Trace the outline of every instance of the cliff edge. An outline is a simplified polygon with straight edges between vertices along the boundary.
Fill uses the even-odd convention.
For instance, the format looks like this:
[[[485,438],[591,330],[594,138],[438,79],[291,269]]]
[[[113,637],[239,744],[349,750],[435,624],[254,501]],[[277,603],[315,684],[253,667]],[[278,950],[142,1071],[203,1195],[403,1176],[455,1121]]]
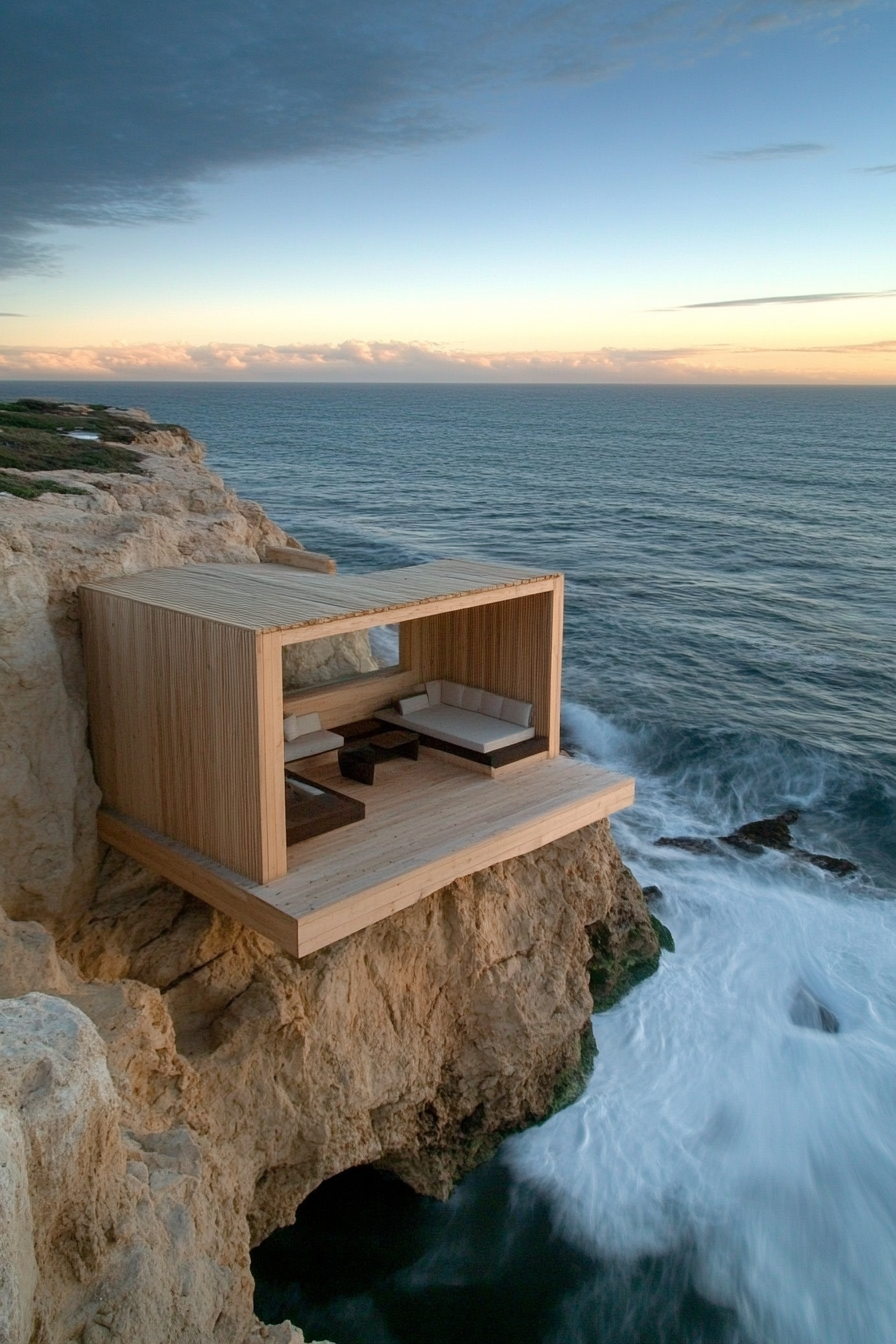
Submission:
[[[590,966],[607,992],[635,966],[653,966],[660,952],[639,886],[622,863],[605,821],[447,887],[401,913],[297,962],[263,939],[97,842],[94,815],[99,798],[90,760],[76,590],[80,582],[162,565],[262,560],[265,545],[288,542],[259,506],[239,499],[202,464],[202,448],[186,431],[117,412],[133,461],[11,469],[23,488],[0,499],[0,649],[3,809],[0,831],[0,1150],[0,1339],[45,1344],[198,1344],[301,1340],[293,1325],[262,1326],[253,1315],[249,1247],[293,1219],[296,1205],[323,1180],[354,1165],[381,1162],[419,1191],[442,1196],[510,1132],[544,1117],[580,1091],[592,1055]],[[331,650],[339,666],[370,667],[366,641],[354,637]],[[68,408],[56,415],[88,418],[97,408]],[[40,494],[40,482],[52,478],[60,489]]]

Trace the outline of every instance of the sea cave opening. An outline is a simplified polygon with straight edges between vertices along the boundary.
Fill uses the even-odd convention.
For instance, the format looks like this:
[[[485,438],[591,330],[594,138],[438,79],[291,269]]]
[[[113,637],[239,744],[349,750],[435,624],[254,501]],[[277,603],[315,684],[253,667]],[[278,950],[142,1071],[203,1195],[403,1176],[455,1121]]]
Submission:
[[[271,1325],[288,1318],[301,1327],[307,1340],[329,1340],[341,1344],[513,1344],[736,1344],[735,1314],[707,1300],[695,1287],[693,1249],[685,1245],[665,1254],[624,1261],[599,1255],[566,1235],[556,1207],[536,1187],[518,1182],[500,1153],[462,1182],[447,1202],[421,1196],[392,1173],[368,1165],[350,1169],[324,1182],[299,1206],[294,1225],[277,1230],[252,1252],[256,1314]]]

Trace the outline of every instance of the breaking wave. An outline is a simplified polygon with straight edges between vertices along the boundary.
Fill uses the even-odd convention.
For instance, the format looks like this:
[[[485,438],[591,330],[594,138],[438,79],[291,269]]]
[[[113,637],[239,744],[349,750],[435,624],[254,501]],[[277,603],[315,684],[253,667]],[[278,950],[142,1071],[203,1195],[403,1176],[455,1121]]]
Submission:
[[[875,876],[838,880],[776,852],[706,856],[658,848],[651,842],[661,834],[721,835],[743,822],[791,806],[804,810],[800,842],[849,854],[848,802],[859,791],[878,791],[883,807],[889,791],[848,763],[786,743],[734,735],[684,742],[652,729],[627,730],[579,705],[568,705],[564,717],[568,745],[577,753],[614,768],[637,771],[641,796],[634,809],[614,819],[614,830],[641,883],[662,889],[655,911],[674,934],[676,953],[664,956],[658,973],[595,1023],[601,1056],[581,1103],[506,1145],[503,1153],[516,1178],[550,1198],[557,1230],[565,1239],[623,1273],[648,1256],[687,1267],[687,1277],[700,1298],[734,1313],[720,1338],[760,1344],[890,1344],[896,1336],[896,1298],[891,1270],[896,1239],[896,1154],[891,1141],[896,1110],[896,908],[883,855]],[[596,1329],[606,1280],[601,1272],[564,1299],[549,1339],[556,1344],[618,1337]]]

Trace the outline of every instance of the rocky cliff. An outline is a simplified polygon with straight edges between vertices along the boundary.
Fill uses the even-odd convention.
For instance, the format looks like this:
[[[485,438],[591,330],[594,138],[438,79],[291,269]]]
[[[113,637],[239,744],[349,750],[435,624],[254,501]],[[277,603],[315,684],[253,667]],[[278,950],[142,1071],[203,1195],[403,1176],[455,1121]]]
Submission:
[[[238,499],[203,466],[201,448],[185,431],[161,428],[126,418],[140,471],[54,466],[55,493],[0,498],[2,775],[0,962],[0,1340],[46,1344],[202,1344],[299,1339],[292,1326],[263,1326],[253,1318],[249,1247],[294,1216],[296,1205],[321,1181],[353,1165],[381,1162],[419,1190],[442,1196],[509,1131],[537,1120],[576,1094],[591,1058],[589,965],[609,993],[615,978],[656,960],[659,950],[640,890],[618,855],[605,822],[451,885],[410,909],[299,962],[195,899],[98,845],[93,817],[98,800],[88,748],[76,589],[83,580],[160,565],[262,559],[265,545],[287,541],[258,506]],[[334,648],[301,673],[307,681],[328,663],[369,666],[369,651],[358,641]],[[16,473],[29,486],[49,476],[39,468]]]

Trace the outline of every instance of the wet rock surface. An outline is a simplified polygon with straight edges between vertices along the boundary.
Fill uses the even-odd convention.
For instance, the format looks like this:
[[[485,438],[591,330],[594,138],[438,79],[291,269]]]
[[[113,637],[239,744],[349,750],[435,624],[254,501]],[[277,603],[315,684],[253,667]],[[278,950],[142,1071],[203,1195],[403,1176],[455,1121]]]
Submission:
[[[844,858],[810,852],[793,844],[790,827],[798,821],[800,813],[792,809],[772,817],[747,823],[728,835],[716,838],[700,837],[660,837],[654,842],[657,846],[672,847],[700,855],[723,854],[723,845],[735,848],[746,854],[756,856],[766,849],[775,849],[837,876],[846,876],[859,870],[856,864]]]
[[[839,1034],[840,1024],[835,1014],[805,985],[799,983],[794,992],[789,1012],[790,1019],[795,1025],[829,1034]]]

